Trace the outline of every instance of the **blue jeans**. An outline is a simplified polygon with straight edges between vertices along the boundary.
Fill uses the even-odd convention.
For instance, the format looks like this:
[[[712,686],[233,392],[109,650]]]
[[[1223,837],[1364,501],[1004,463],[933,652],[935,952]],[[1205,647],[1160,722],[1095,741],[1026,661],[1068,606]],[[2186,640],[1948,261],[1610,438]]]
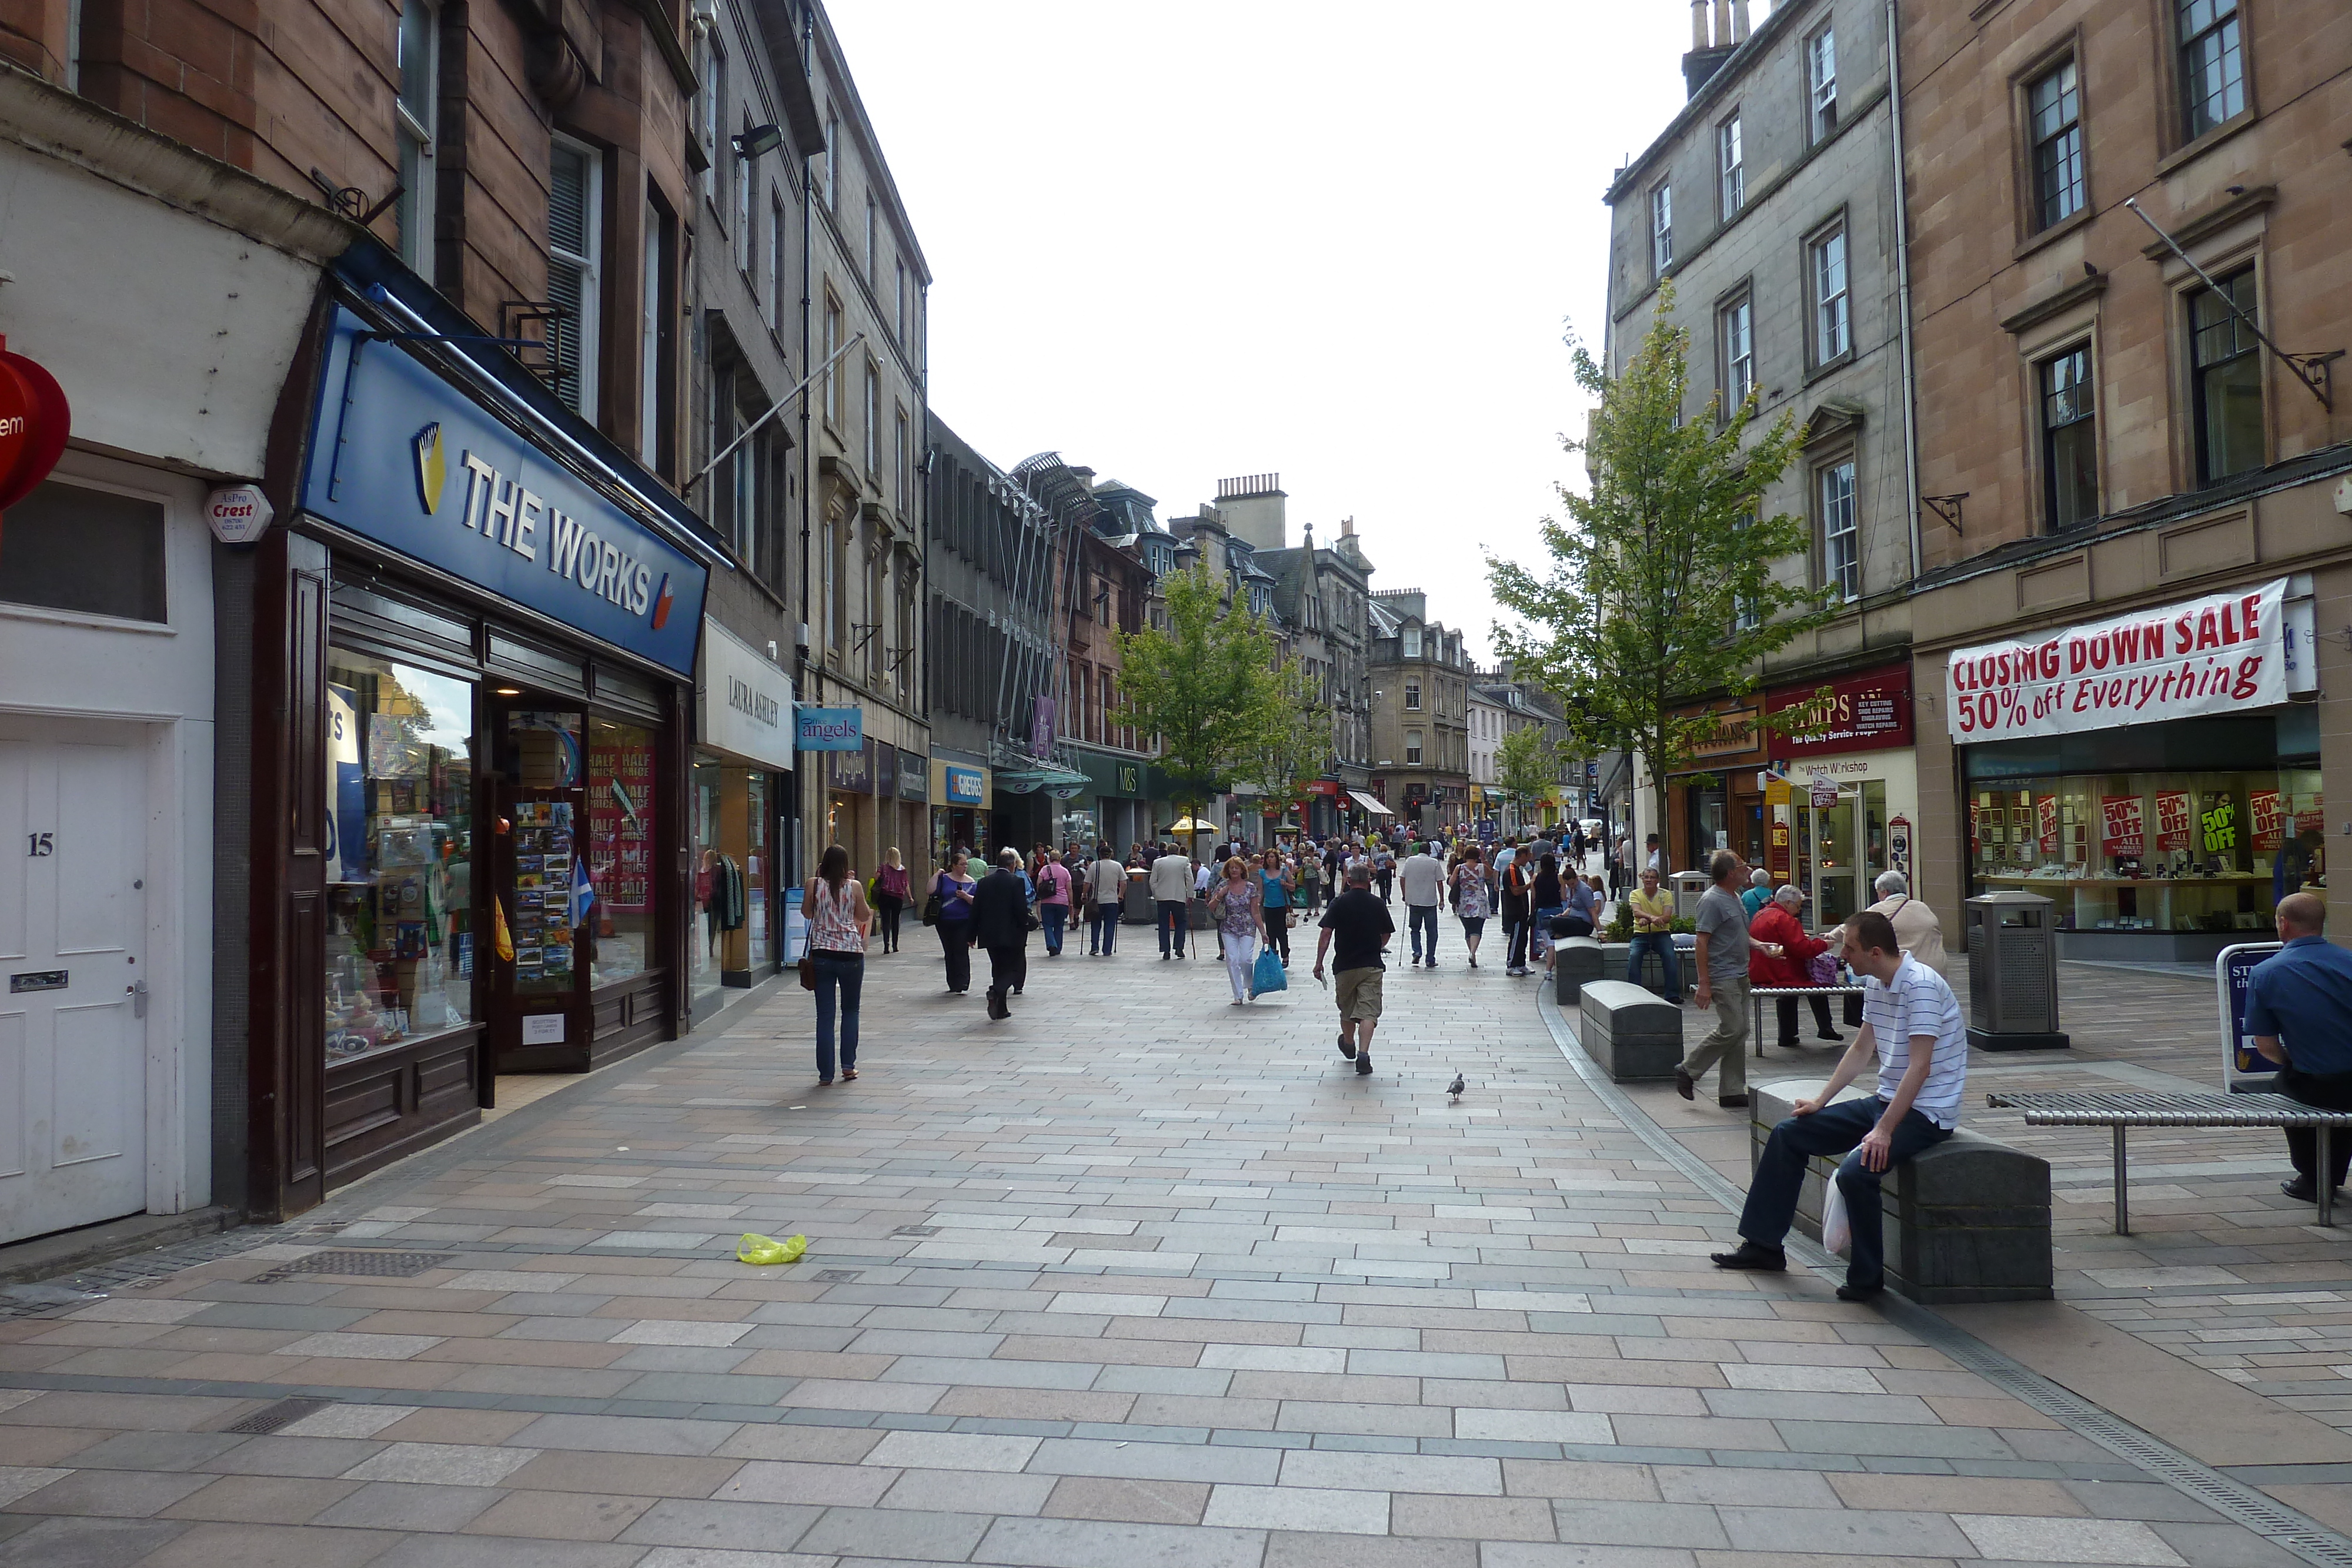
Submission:
[[[1669,998],[1679,1003],[1682,996],[1678,956],[1672,932],[1637,933],[1632,937],[1628,958],[1627,980],[1637,985],[1642,984],[1643,957],[1646,951],[1655,951],[1660,954]]]
[[[1178,901],[1159,900],[1157,904],[1160,942],[1163,956],[1170,955],[1172,936],[1174,956],[1184,956],[1188,917],[1188,903]]]
[[[1423,932],[1425,926],[1427,933],[1427,956],[1433,963],[1437,946],[1439,905],[1408,905],[1410,933],[1413,956],[1417,960],[1423,956]]]
[[[1109,954],[1113,952],[1122,907],[1118,903],[1098,901],[1092,906],[1091,922],[1090,953]]]
[[[1741,1237],[1766,1247],[1780,1246],[1792,1221],[1808,1158],[1816,1155],[1849,1155],[1834,1175],[1844,1197],[1852,1228],[1848,1283],[1864,1288],[1884,1284],[1881,1187],[1884,1173],[1864,1170],[1857,1147],[1885,1110],[1885,1103],[1874,1097],[1832,1104],[1808,1116],[1791,1116],[1776,1124],[1758,1162],[1738,1228]],[[1949,1132],[1915,1108],[1892,1131],[1889,1168],[1949,1136]]]
[[[1050,955],[1058,955],[1062,948],[1065,925],[1069,913],[1069,905],[1062,904],[1045,904],[1038,906],[1046,950]]]
[[[811,955],[814,968],[817,1023],[815,1051],[819,1079],[830,1082],[835,1075],[835,1004],[837,988],[840,1010],[839,1067],[846,1071],[856,1065],[859,1013],[863,972],[863,956],[816,950]]]

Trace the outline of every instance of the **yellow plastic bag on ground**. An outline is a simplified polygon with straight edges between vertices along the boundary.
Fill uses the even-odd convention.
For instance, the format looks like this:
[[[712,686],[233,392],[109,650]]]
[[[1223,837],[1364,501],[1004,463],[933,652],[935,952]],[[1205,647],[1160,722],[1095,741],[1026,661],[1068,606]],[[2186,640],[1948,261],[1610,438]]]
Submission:
[[[735,1253],[740,1261],[755,1265],[790,1264],[800,1260],[807,1249],[807,1237],[796,1234],[782,1240],[754,1233],[744,1233]]]

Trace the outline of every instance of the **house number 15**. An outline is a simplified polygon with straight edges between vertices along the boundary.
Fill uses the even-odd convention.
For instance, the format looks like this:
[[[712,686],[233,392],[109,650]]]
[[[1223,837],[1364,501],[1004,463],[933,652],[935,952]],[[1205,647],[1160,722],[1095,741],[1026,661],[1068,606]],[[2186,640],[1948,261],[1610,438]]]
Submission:
[[[28,834],[28,856],[37,858],[54,855],[54,834],[50,831],[39,831]]]

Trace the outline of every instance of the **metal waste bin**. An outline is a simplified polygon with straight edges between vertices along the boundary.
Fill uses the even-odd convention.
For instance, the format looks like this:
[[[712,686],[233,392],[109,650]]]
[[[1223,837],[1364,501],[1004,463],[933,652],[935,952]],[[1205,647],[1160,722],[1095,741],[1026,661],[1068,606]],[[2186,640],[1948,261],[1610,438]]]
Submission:
[[[1712,883],[1707,873],[1696,870],[1671,873],[1671,882],[1674,913],[1676,918],[1696,918],[1700,899]]]
[[[1964,924],[1969,963],[1970,1045],[1988,1051],[2067,1049],[2070,1039],[2059,1031],[2053,900],[2024,890],[1985,894],[1964,901]]]

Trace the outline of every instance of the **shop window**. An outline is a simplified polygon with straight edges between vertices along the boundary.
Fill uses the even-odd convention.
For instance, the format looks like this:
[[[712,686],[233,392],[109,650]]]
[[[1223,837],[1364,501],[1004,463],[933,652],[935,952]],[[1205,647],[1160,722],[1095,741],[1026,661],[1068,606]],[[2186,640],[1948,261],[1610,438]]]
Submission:
[[[580,715],[573,711],[519,709],[506,715],[506,753],[510,798],[506,801],[503,867],[498,881],[499,909],[490,915],[494,946],[503,926],[504,945],[512,950],[512,996],[542,1001],[567,998],[576,990],[578,946],[573,935],[589,915],[585,906],[593,891],[593,881],[579,875],[583,848],[575,806],[584,778]]]
[[[693,928],[689,937],[688,989],[691,1009],[698,1017],[717,996],[722,986],[721,931],[718,921],[724,905],[718,901],[724,891],[719,860],[722,855],[721,817],[722,768],[716,762],[697,762],[692,768],[690,826],[695,869]]]
[[[331,648],[328,666],[325,990],[327,1060],[347,1060],[466,1025],[475,1017],[473,981],[477,951],[472,916],[474,687],[469,682]]]
[[[2046,517],[2053,532],[2094,520],[2099,513],[2095,444],[2095,405],[2089,346],[2084,344],[2042,362],[2039,368]]]
[[[2216,288],[2200,288],[2189,295],[2194,419],[2200,481],[2209,484],[2262,465],[2263,461],[2262,366],[2254,328],[2258,319],[2254,271],[2250,266],[2219,280]]]
[[[587,953],[592,988],[626,979],[658,965],[654,962],[654,855],[656,819],[654,734],[642,727],[592,716],[587,722]]]
[[[166,622],[165,512],[161,503],[50,481],[44,482],[0,517],[0,601],[140,622]]]

